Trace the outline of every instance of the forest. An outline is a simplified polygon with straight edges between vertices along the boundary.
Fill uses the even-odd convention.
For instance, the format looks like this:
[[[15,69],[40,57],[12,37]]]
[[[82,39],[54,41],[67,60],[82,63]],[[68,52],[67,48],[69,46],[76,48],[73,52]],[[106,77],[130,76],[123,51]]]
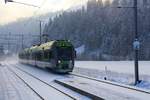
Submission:
[[[79,9],[71,11],[65,11],[53,18],[50,18],[48,24],[45,25],[43,33],[48,34],[50,40],[59,39],[67,39],[71,41],[74,45],[77,48],[83,46],[84,46],[84,52],[78,54],[78,59],[83,60],[132,60],[134,57],[133,43],[135,35],[135,30],[134,13],[133,0],[112,0],[114,1],[106,0],[104,2],[101,0],[89,0],[86,5],[87,6],[84,6]],[[139,56],[140,60],[150,60],[150,44],[149,46],[150,40],[150,1],[148,0],[138,0],[138,34],[140,42],[140,48],[139,52],[140,52]]]

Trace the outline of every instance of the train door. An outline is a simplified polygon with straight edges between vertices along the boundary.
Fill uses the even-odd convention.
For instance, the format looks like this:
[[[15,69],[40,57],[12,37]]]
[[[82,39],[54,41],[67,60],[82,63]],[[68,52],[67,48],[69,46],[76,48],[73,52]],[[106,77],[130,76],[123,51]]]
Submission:
[[[51,60],[50,58],[51,66],[54,70],[57,66],[58,56],[57,58],[57,53],[56,49],[52,49],[54,50],[50,50],[50,56]]]

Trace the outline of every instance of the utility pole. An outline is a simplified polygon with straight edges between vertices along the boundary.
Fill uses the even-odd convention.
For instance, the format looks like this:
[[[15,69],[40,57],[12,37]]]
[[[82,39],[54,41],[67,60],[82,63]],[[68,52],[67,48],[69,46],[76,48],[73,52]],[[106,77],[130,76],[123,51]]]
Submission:
[[[44,39],[45,44],[47,41],[48,43],[49,38],[48,40],[48,34],[43,34],[42,36]]]
[[[135,60],[134,58],[135,62],[134,60],[135,68],[135,85],[139,83],[140,82],[139,79],[139,70],[138,66],[139,68],[138,60],[139,48],[139,44],[140,46],[138,39],[138,12],[137,3],[138,5],[137,0],[134,0],[134,15],[135,29],[135,41],[133,45],[135,44],[134,48],[135,46]]]
[[[22,33],[21,37],[22,41],[22,51],[24,48],[24,35]]]
[[[39,20],[40,24],[40,45],[42,42],[42,22],[40,21]]]
[[[9,32],[8,37],[8,54],[10,50],[10,43],[9,39],[10,41],[11,32]]]

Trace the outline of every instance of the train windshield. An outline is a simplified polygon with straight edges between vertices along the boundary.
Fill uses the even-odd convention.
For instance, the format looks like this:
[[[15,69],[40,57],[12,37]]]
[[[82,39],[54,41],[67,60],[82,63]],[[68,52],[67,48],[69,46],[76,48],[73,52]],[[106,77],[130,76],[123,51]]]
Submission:
[[[72,58],[72,48],[59,48],[61,47],[57,48],[57,53],[58,59],[63,60],[71,60]]]

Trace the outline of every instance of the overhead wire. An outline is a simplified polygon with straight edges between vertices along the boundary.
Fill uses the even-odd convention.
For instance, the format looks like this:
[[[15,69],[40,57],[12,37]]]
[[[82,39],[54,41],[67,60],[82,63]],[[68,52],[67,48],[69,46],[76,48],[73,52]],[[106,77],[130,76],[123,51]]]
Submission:
[[[33,18],[33,20],[37,18],[35,17],[39,11],[45,4],[47,0],[43,0],[42,4],[40,5],[38,9],[34,12],[33,11],[33,15],[32,16],[34,17],[30,17],[30,20],[32,20]],[[29,20],[26,24],[24,24],[25,27],[28,23],[29,24],[30,21]]]

